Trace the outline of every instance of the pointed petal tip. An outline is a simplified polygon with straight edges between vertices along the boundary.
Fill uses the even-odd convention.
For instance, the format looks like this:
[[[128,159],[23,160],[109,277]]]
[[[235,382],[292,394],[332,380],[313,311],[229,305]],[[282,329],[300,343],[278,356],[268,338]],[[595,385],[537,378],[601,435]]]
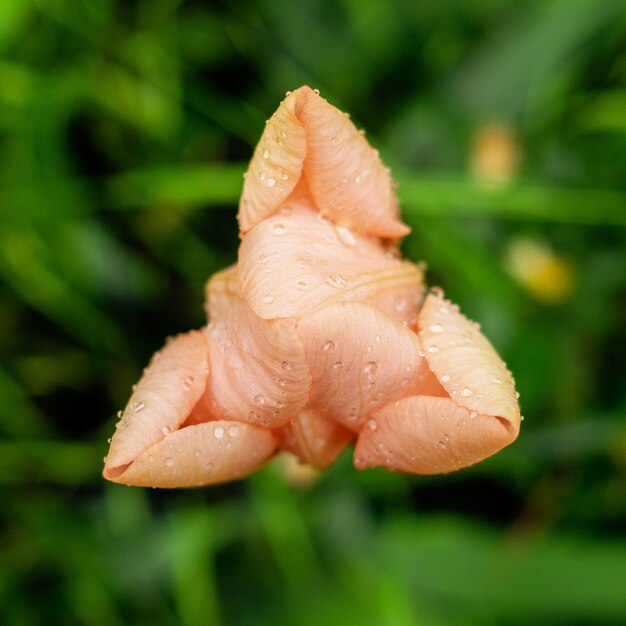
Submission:
[[[146,450],[137,459],[126,465],[106,468],[102,475],[107,479],[123,485],[163,488],[193,487],[225,482],[242,478],[260,468],[275,452],[277,441],[271,432],[248,424],[221,420],[186,427],[172,433]]]
[[[518,432],[507,420],[477,413],[457,405],[448,398],[421,396],[413,396],[387,406],[372,417],[359,436],[354,454],[354,465],[359,470],[379,466],[385,467],[390,470],[414,474],[429,475],[448,473],[470,466],[496,453],[514,441]]]

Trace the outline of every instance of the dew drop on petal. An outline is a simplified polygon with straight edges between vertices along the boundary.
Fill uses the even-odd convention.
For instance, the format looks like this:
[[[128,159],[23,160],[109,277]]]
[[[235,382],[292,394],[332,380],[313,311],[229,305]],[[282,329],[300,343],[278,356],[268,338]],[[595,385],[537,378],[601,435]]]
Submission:
[[[438,352],[439,350],[438,346],[433,344],[428,347],[428,352],[433,354]]]
[[[161,429],[161,433],[165,436],[167,436],[170,432],[170,428],[167,426],[163,426]]]
[[[370,362],[367,362],[364,368],[365,373],[372,375],[376,374],[378,369],[377,363],[373,361],[368,361]]]
[[[164,462],[167,467],[172,467],[174,466],[174,462],[173,458],[169,457],[167,457]]]
[[[313,89],[313,93],[316,95],[320,95],[320,90],[316,88],[317,89]]]
[[[182,386],[185,391],[189,391],[191,388],[194,381],[194,380],[193,376],[188,376],[181,379],[181,384]]]
[[[223,427],[219,426],[218,426],[213,429],[213,434],[216,439],[223,439],[225,432]]]
[[[297,288],[302,291],[302,290],[306,289],[307,286],[305,282],[301,281],[297,283]]]
[[[274,298],[272,295],[268,294],[269,295],[265,295],[262,299],[262,302],[265,304],[272,304],[270,303],[274,302]]]
[[[267,186],[270,187],[270,188],[275,186],[276,182],[277,181],[273,178],[269,178],[267,181]]]
[[[371,431],[375,431],[378,427],[378,423],[377,421],[374,417],[370,417],[367,422],[367,426]]]
[[[117,423],[115,427],[119,430],[123,430],[128,426],[128,422],[127,421],[122,419]]]
[[[442,288],[436,286],[431,288],[430,293],[434,296],[439,299],[443,299],[444,296],[444,292]]]
[[[461,396],[464,397],[468,397],[472,396],[474,392],[471,388],[468,387],[464,387],[461,392]]]
[[[520,395],[519,392],[516,391],[514,394],[515,399],[519,399]]]
[[[265,399],[263,395],[259,394],[257,394],[254,398],[255,403],[259,405],[264,405],[265,403]]]
[[[493,383],[498,385],[502,384],[502,380],[498,377],[493,377],[492,380]]]
[[[144,403],[141,401],[133,401],[135,402],[131,403],[130,408],[132,411],[136,413],[141,411],[144,407]]]
[[[291,363],[288,361],[283,361],[281,365],[283,369],[287,371],[291,371],[293,369]]]
[[[236,426],[230,426],[228,429],[228,435],[232,437],[234,437],[238,436],[239,432],[239,428]]]
[[[269,150],[267,149],[265,149],[262,155],[264,159],[269,159],[270,155]]]
[[[476,411],[472,411],[469,413],[469,417],[472,419],[475,419],[477,417],[477,413]]]
[[[117,417],[120,418],[123,416],[123,411],[121,410],[120,409],[117,413]]]
[[[450,379],[450,375],[448,374],[443,374],[440,379],[441,382],[443,383],[447,383]]]
[[[444,332],[444,327],[440,324],[432,324],[430,327],[430,331],[434,333],[440,333]]]
[[[438,443],[439,448],[444,449],[446,448],[446,444],[445,442],[440,440]]]
[[[285,235],[286,229],[284,225],[279,223],[280,224],[275,224],[272,230],[273,234],[277,236]]]
[[[341,369],[343,365],[342,361],[338,361],[334,363],[333,368],[336,369]]]
[[[323,346],[323,350],[326,352],[335,348],[335,345],[333,341],[331,340],[329,340],[325,342]]]
[[[339,238],[342,242],[348,246],[354,246],[356,240],[352,231],[345,227],[337,226],[335,230]]]
[[[196,449],[194,452],[194,454],[195,458],[199,458],[201,456],[201,452],[200,449]]]

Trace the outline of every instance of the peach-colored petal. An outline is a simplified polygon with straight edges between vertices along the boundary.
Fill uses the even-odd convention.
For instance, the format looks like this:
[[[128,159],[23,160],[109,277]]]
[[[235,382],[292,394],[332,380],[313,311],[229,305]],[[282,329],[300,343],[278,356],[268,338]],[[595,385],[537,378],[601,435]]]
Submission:
[[[333,421],[325,418],[315,411],[308,409],[301,413],[287,424],[275,432],[281,449],[291,452],[310,465],[320,469],[331,464],[341,452],[354,437],[354,433]]]
[[[107,476],[113,481],[128,485],[169,488],[198,486],[228,481],[244,477],[259,468],[273,453],[276,447],[276,440],[270,431],[247,424],[228,421],[214,421],[209,423],[193,425],[174,432],[147,449],[123,471]]]
[[[343,303],[329,306],[303,318],[297,329],[303,343],[312,378],[311,394],[309,405],[349,428],[358,431],[367,417],[389,402],[419,392],[428,372],[424,359],[420,355],[420,344],[414,333],[375,308],[361,303]]]
[[[520,414],[512,376],[490,343],[480,331],[478,325],[471,322],[459,311],[457,306],[433,294],[429,294],[419,315],[418,322],[420,330],[419,337],[430,368],[456,404],[474,412],[505,418],[517,431],[520,423]]]
[[[380,159],[377,151],[373,149],[347,116],[306,87],[299,90],[305,97],[298,117],[305,126],[307,141],[307,153],[304,165],[304,173],[315,203],[321,213],[340,225],[375,236],[394,239],[407,235],[411,230],[399,220],[398,205],[392,179],[389,172]]]
[[[111,479],[147,449],[163,439],[171,432],[177,430],[186,419],[204,391],[208,375],[208,344],[200,331],[191,331],[169,341],[163,349],[155,354],[136,387],[116,428],[105,463],[104,476]]]
[[[393,249],[385,249],[375,240],[360,236],[344,227],[336,227],[305,204],[293,202],[251,230],[241,243],[238,268],[241,292],[256,314],[264,318],[301,317],[330,303],[348,301],[360,301],[378,306],[397,319],[415,325],[423,294],[422,269],[399,259]]]
[[[296,115],[296,105],[300,94],[294,92],[285,98],[277,110],[270,119],[257,146],[246,175],[239,207],[238,218],[241,232],[245,233],[256,224],[274,212],[285,200],[300,180],[306,151],[306,132]]]
[[[409,233],[409,228],[399,220],[397,200],[389,170],[383,166],[378,154],[346,116],[311,89],[305,86],[288,95],[268,122],[247,172],[239,212],[240,230],[244,233],[277,210],[303,176],[317,209],[337,224],[373,236],[396,239]]]
[[[213,276],[208,288],[210,322],[207,333],[211,346],[210,355],[211,377],[203,401],[212,419],[233,419],[252,423],[269,428],[276,428],[298,413],[305,405],[309,397],[310,377],[301,342],[295,330],[296,320],[290,318],[270,320],[260,319],[239,296],[235,269],[231,268]]]
[[[454,403],[451,399],[425,396],[413,396],[388,405],[369,419],[358,438],[354,456],[354,463],[358,470],[376,466],[384,466],[392,470],[420,474],[434,474],[450,472],[473,464],[493,454],[513,441],[517,435],[517,430],[506,420],[476,413]]]

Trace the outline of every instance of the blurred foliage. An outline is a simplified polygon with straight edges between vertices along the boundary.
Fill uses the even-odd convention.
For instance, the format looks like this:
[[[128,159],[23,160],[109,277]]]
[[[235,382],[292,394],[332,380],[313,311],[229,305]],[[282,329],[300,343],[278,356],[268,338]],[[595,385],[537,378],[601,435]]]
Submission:
[[[366,624],[622,624],[626,622],[626,433],[624,392],[626,332],[626,10],[622,0],[559,0],[321,1],[3,0],[0,6],[0,262],[0,621],[4,624]],[[525,420],[519,442],[492,459],[460,474],[434,478],[402,477],[381,471],[355,472],[347,452],[332,469],[304,483],[297,483],[279,459],[246,482],[199,490],[164,492],[105,485],[99,474],[114,416],[149,357],[167,335],[203,324],[202,287],[208,275],[234,261],[237,245],[235,212],[245,160],[286,89],[309,83],[360,123],[395,171],[405,218],[414,229],[404,248],[412,259],[429,261],[429,277],[484,327],[517,376]]]

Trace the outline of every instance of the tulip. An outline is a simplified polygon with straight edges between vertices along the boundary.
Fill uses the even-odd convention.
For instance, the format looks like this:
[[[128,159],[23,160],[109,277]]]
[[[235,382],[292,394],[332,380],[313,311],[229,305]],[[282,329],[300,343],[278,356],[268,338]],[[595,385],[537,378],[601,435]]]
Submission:
[[[396,244],[410,229],[400,221],[393,181],[378,155],[348,118],[307,86],[288,94],[266,126],[245,178],[238,214],[241,238],[237,264],[214,275],[206,286],[207,327],[174,337],[152,358],[117,425],[105,463],[103,477],[122,484],[161,487],[201,486],[240,478],[258,469],[281,448],[316,468],[327,467],[348,444],[355,442],[354,463],[358,470],[381,465],[393,471],[421,474],[444,473],[474,464],[512,442],[519,432],[520,416],[513,378],[487,339],[437,288],[426,292],[422,268],[402,259]]]

